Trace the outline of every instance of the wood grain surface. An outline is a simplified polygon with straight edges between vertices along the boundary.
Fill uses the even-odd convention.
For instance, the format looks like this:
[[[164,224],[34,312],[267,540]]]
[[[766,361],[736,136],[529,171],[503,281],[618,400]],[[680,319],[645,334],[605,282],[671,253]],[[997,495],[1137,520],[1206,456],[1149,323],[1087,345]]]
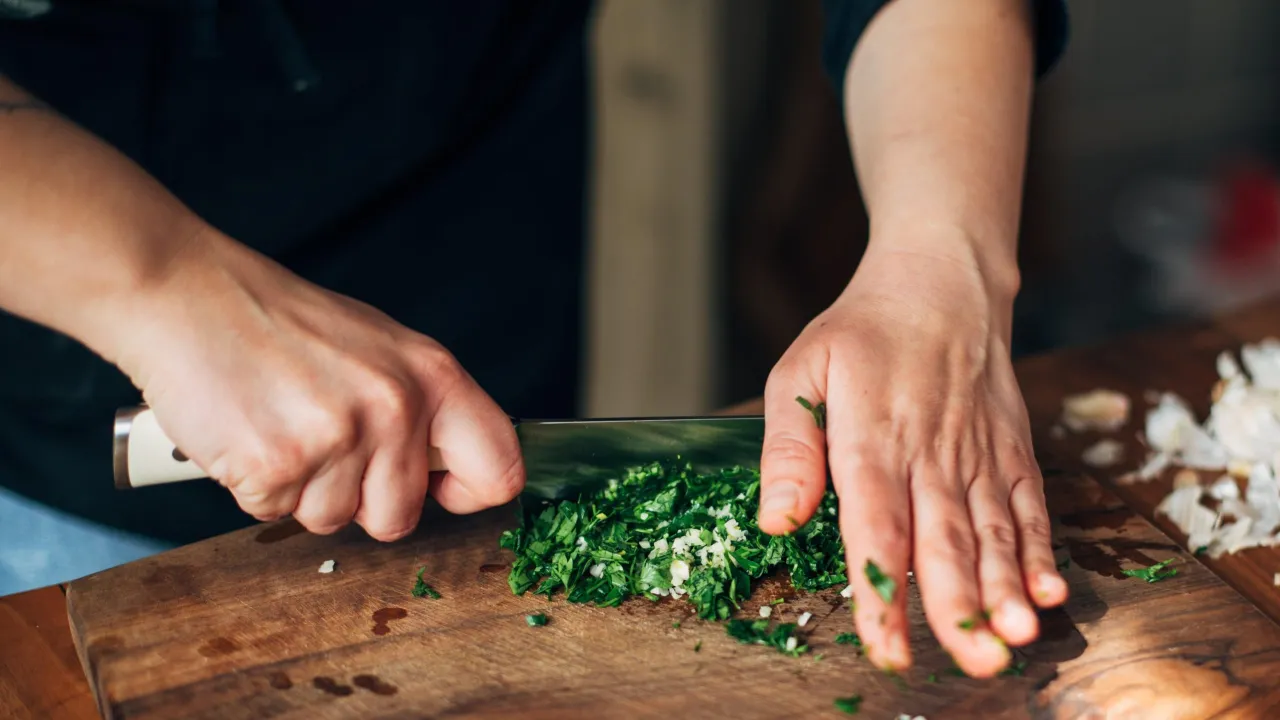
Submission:
[[[0,717],[9,720],[86,720],[99,717],[74,647],[68,625],[63,589],[55,586],[0,598]]]
[[[848,603],[832,592],[792,597],[777,579],[763,582],[743,612],[753,617],[759,604],[780,596],[789,598],[777,611],[785,621],[809,610],[812,653],[795,660],[763,647],[739,646],[715,623],[698,621],[683,602],[632,601],[619,608],[597,608],[510,594],[505,581],[510,555],[497,547],[498,534],[515,521],[511,507],[462,518],[430,511],[414,537],[382,545],[353,530],[325,538],[304,533],[290,521],[242,531],[72,582],[67,597],[73,633],[101,711],[108,718],[711,717],[837,716],[832,699],[857,693],[864,697],[861,716],[881,718],[907,713],[937,718],[1280,718],[1280,627],[1141,516],[1151,504],[1127,490],[1136,512],[1082,468],[1078,453],[1091,437],[1054,440],[1050,434],[1064,394],[1106,385],[1138,394],[1148,388],[1177,390],[1193,400],[1208,394],[1217,350],[1280,329],[1280,305],[1203,327],[1167,331],[1027,361],[1019,366],[1072,598],[1065,608],[1043,614],[1044,637],[1018,653],[1027,663],[1025,676],[980,681],[948,674],[950,663],[927,632],[913,587],[910,594],[917,666],[899,682],[875,671],[850,648],[833,644],[834,634],[849,629]],[[1216,564],[1231,584],[1264,599],[1274,567],[1242,555]],[[1177,577],[1150,585],[1119,571],[1178,556]],[[411,598],[412,575],[421,564],[442,600]],[[528,612],[546,612],[551,624],[530,629],[523,619]],[[322,576],[316,569],[329,558],[337,561],[337,572]]]
[[[1080,348],[1032,360],[1020,366],[1020,377],[1030,404],[1032,395],[1048,409],[1054,396],[1105,387],[1128,394],[1134,407],[1128,425],[1113,433],[1093,433],[1043,440],[1042,447],[1051,447],[1062,454],[1078,457],[1087,446],[1106,436],[1125,442],[1125,463],[1107,471],[1095,471],[1124,501],[1185,547],[1187,538],[1164,516],[1156,517],[1154,509],[1171,490],[1176,468],[1167,469],[1157,480],[1129,484],[1115,481],[1145,460],[1147,450],[1137,441],[1150,405],[1143,397],[1152,391],[1174,391],[1190,403],[1199,420],[1204,420],[1211,405],[1210,391],[1218,379],[1214,361],[1222,350],[1238,351],[1242,344],[1280,336],[1280,300],[1261,304],[1198,326],[1160,330],[1130,337],[1121,342],[1094,348]],[[1280,590],[1273,581],[1280,568],[1280,548],[1255,548],[1215,559],[1206,557],[1199,559],[1276,621],[1280,623]],[[1202,472],[1202,483],[1219,477],[1222,472]]]

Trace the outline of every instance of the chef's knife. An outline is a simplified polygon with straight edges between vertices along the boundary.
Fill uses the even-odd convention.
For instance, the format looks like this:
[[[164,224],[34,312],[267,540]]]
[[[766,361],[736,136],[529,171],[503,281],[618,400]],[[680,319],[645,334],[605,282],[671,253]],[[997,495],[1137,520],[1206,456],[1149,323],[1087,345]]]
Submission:
[[[702,417],[622,418],[579,420],[514,420],[526,468],[526,493],[550,499],[565,497],[621,476],[626,469],[655,462],[690,462],[696,469],[713,470],[734,466],[759,468],[765,422],[762,416],[706,416]],[[208,476],[164,435],[151,410],[144,406],[119,410],[115,420],[113,453],[115,486],[121,490],[202,478]],[[437,448],[428,448],[431,471],[447,470]]]

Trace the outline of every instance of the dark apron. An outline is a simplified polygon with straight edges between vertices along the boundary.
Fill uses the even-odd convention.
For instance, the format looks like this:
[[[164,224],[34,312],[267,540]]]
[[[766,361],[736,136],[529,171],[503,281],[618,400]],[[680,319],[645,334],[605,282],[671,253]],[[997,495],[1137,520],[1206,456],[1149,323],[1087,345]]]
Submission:
[[[280,261],[305,278],[378,307],[399,321],[444,343],[509,414],[554,417],[572,415],[576,407],[583,244],[586,120],[585,29],[590,0],[458,2],[454,0],[226,0],[152,1],[53,0],[53,11],[28,19],[0,18],[0,72],[133,158],[218,229]],[[251,523],[225,491],[207,480],[122,493],[112,488],[110,435],[114,410],[141,400],[125,376],[69,338],[0,312],[0,486],[98,522],[177,542],[192,541]]]

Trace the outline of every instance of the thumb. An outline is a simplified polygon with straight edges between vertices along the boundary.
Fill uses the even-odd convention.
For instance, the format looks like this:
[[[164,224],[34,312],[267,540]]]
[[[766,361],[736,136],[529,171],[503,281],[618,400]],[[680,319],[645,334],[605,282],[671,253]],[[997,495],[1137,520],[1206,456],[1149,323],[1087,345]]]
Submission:
[[[803,374],[780,364],[770,376],[765,393],[765,432],[761,461],[761,496],[758,523],[761,530],[772,535],[789,533],[801,526],[812,516],[822,499],[826,486],[825,402],[818,387]]]

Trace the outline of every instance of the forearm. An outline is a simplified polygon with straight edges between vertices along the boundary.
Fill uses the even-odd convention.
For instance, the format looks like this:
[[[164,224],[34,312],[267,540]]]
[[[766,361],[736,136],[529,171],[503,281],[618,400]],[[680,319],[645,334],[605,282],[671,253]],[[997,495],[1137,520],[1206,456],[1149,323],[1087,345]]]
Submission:
[[[115,354],[113,326],[128,321],[121,309],[136,307],[136,299],[149,288],[160,285],[174,264],[209,228],[145,171],[102,141],[76,126],[0,75],[0,191],[0,307],[73,336],[104,356]]]
[[[893,0],[872,20],[851,59],[845,77],[846,117],[854,159],[871,223],[871,252],[898,251],[939,256],[972,266],[994,292],[1013,298],[1018,284],[1016,248],[1030,101],[1034,78],[1030,11],[1026,0]]]

